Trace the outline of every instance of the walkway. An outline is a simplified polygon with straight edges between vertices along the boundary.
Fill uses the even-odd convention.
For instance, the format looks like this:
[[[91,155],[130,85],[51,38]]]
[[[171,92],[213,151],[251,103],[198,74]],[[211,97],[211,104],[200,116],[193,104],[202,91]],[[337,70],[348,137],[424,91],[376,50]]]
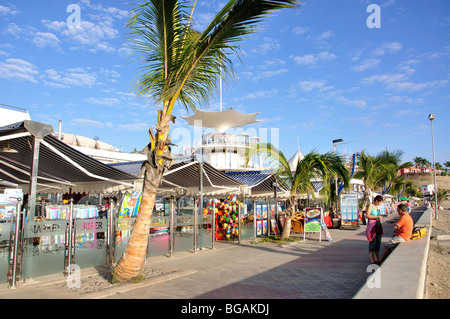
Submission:
[[[365,283],[371,273],[369,267],[368,243],[364,233],[365,226],[361,226],[358,230],[348,230],[330,229],[334,241],[330,242],[323,239],[319,243],[317,233],[310,239],[278,246],[270,244],[241,244],[217,242],[215,250],[207,249],[195,253],[189,252],[177,253],[174,258],[154,257],[149,260],[145,267],[160,269],[170,269],[182,271],[178,273],[183,275],[171,280],[170,276],[157,283],[149,284],[120,293],[104,291],[84,296],[83,298],[140,299],[307,299],[311,298],[330,299],[351,299]],[[29,284],[16,289],[0,288],[0,298],[59,298],[78,298],[72,294],[56,291],[40,285]],[[383,243],[387,242],[392,236],[390,220],[398,218],[397,213],[384,220],[384,232]],[[414,210],[413,216],[414,220],[425,210],[421,207]]]

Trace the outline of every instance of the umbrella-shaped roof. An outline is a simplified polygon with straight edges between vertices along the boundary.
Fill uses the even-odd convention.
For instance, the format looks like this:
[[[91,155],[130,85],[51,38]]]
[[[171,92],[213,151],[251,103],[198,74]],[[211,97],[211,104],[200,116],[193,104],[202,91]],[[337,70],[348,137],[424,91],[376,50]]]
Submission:
[[[180,117],[187,121],[191,125],[201,126],[207,128],[211,128],[216,130],[221,133],[222,133],[231,128],[235,127],[239,127],[261,121],[254,118],[260,113],[255,113],[247,114],[235,111],[232,107],[230,109],[223,111],[214,112],[197,110],[195,114],[191,116],[187,117]]]

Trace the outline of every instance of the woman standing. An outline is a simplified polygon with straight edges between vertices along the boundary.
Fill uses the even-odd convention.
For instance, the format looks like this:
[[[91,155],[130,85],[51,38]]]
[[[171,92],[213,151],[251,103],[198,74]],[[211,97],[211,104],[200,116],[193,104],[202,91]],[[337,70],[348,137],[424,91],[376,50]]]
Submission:
[[[381,239],[383,234],[383,229],[381,223],[382,218],[379,207],[383,202],[383,198],[381,195],[377,195],[373,201],[369,206],[367,210],[366,217],[368,220],[365,234],[369,242],[369,253],[370,259],[372,264],[379,264],[379,252],[381,243]]]

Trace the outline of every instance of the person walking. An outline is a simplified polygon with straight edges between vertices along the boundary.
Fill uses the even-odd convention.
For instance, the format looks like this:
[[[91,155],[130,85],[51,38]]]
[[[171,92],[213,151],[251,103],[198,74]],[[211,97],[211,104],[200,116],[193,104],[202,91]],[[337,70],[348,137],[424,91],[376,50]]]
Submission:
[[[379,256],[379,252],[383,233],[383,228],[381,223],[382,215],[379,207],[383,202],[383,198],[381,195],[377,195],[374,199],[372,204],[370,204],[367,210],[366,217],[368,219],[365,233],[367,238],[369,242],[369,253],[370,259],[372,264],[380,264]]]

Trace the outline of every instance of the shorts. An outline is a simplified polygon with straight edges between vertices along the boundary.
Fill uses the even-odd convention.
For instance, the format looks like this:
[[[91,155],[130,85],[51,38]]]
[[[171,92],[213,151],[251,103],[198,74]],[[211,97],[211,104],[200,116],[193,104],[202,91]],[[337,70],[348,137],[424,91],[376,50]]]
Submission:
[[[393,250],[399,243],[406,242],[406,241],[403,237],[399,236],[394,236],[385,246],[391,250]]]

